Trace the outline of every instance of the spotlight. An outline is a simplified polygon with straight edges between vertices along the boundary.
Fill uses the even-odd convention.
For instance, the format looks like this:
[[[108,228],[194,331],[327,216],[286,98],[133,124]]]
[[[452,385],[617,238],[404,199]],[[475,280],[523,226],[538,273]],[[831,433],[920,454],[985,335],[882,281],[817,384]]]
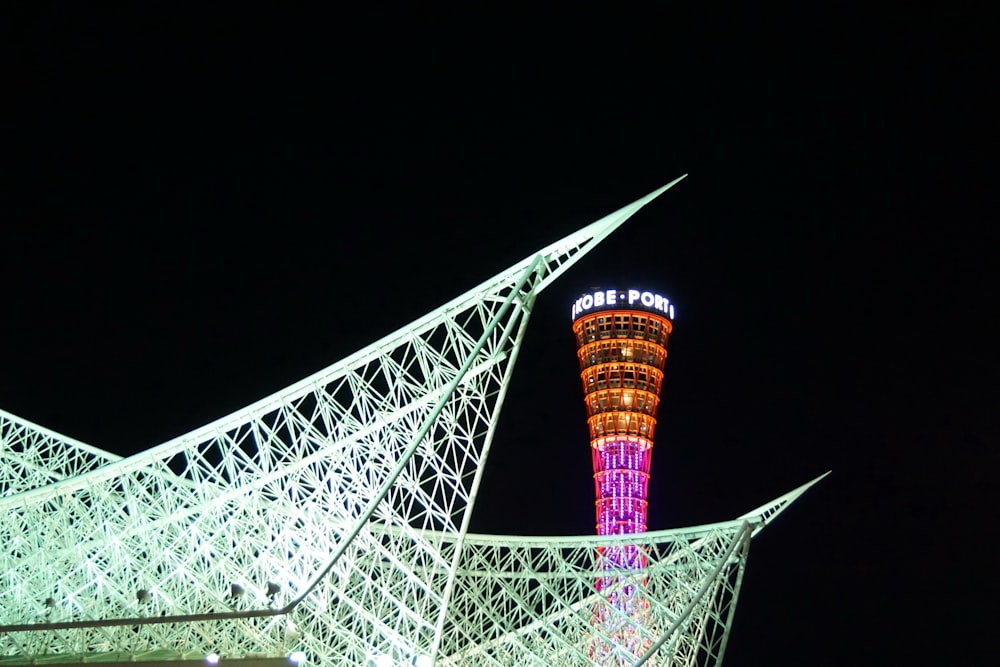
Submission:
[[[209,653],[205,658],[205,662],[211,665],[215,665],[219,663],[220,657],[217,653]]]
[[[432,661],[430,657],[422,654],[415,657],[414,662],[414,667],[431,667]]]
[[[305,652],[301,651],[295,651],[289,655],[289,661],[296,665],[302,665],[306,660],[306,656]]]

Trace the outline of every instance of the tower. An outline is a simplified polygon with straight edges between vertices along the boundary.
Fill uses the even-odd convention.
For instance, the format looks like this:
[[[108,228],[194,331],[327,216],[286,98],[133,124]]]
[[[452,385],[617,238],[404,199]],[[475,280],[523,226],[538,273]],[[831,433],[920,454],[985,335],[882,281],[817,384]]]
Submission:
[[[649,291],[608,289],[584,294],[571,307],[589,426],[595,483],[597,530],[598,535],[613,535],[643,532],[647,529],[647,495],[651,455],[668,341],[672,329],[673,307],[665,297]]]
[[[640,533],[647,531],[648,487],[652,449],[669,336],[672,330],[673,307],[664,296],[648,291],[607,289],[583,294],[571,307],[587,413],[594,473],[597,535],[606,536]],[[643,653],[650,642],[643,638],[649,622],[648,604],[642,592],[647,557],[638,545],[620,544],[598,548],[596,589],[608,602],[595,606],[592,622],[595,632],[589,648],[590,657],[605,665],[628,662],[630,656]]]

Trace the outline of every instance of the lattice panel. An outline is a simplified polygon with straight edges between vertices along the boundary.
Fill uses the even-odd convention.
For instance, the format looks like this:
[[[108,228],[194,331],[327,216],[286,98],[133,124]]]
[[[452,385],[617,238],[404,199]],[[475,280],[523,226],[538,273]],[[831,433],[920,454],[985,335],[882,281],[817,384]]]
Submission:
[[[596,537],[537,540],[471,536],[466,540],[458,589],[453,599],[438,665],[632,665],[652,649],[647,665],[715,665],[719,659],[750,536],[750,523],[734,522],[705,530],[645,533],[609,544]],[[607,569],[597,554],[609,548],[638,548],[644,555],[644,566],[631,569]],[[633,604],[625,605],[621,602],[626,596]],[[599,591],[596,581],[605,584]]]
[[[120,456],[105,452],[22,419],[0,409],[0,497],[13,495],[94,470],[104,465],[122,460]]]
[[[506,275],[489,294],[467,301],[467,307],[413,329],[392,348],[377,348],[309,387],[280,397],[265,409],[255,408],[206,432],[151,451],[143,460],[108,467],[97,479],[66,494],[37,493],[11,508],[0,541],[18,541],[17,557],[8,560],[0,604],[5,623],[53,622],[139,616],[206,614],[282,604],[303,595],[331,555],[343,550],[338,563],[349,575],[336,593],[339,604],[375,611],[350,615],[368,624],[366,636],[381,635],[395,644],[419,635],[440,612],[443,592],[440,576],[421,578],[408,564],[417,559],[431,560],[449,570],[440,544],[414,539],[386,543],[363,533],[350,536],[372,514],[375,519],[406,531],[459,532],[507,374],[514,344],[522,331],[530,292],[521,288],[545,266],[537,262],[519,275]],[[250,623],[243,631],[214,640],[215,650],[230,654],[283,652],[290,639],[282,634],[256,632]],[[145,625],[149,645],[181,647],[172,624]],[[327,644],[345,632],[317,622],[309,633]],[[388,616],[373,607],[374,593],[411,613]],[[350,626],[345,634],[356,635],[362,629]],[[91,650],[106,649],[105,639]]]

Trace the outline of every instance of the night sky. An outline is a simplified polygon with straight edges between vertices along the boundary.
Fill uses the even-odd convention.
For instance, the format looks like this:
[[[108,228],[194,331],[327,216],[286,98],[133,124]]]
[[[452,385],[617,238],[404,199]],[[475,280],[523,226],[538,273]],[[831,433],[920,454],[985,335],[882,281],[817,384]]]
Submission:
[[[690,176],[637,215],[539,297],[488,463],[473,527],[478,532],[576,535],[594,532],[593,483],[569,306],[591,286],[643,286],[667,294],[677,309],[653,458],[650,527],[658,529],[733,518],[831,469],[829,476],[754,541],[725,665],[961,664],[985,655],[997,618],[994,531],[997,514],[997,270],[996,163],[989,103],[998,79],[982,15],[903,12],[833,13],[810,5],[791,14],[671,11],[640,13],[436,10],[317,13],[88,8],[7,9],[3,20],[4,114],[0,191],[0,278],[6,297],[0,321],[0,408],[117,454],[133,454],[242,407],[380,338],[561,237],[687,172]]]

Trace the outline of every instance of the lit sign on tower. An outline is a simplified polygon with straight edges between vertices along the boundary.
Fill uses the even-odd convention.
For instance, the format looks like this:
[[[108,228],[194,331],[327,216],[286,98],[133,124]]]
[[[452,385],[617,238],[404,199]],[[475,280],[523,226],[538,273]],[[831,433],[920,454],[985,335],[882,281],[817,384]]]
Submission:
[[[620,291],[613,289],[599,290],[584,294],[573,303],[571,310],[571,314],[574,320],[583,314],[589,311],[615,307],[627,309],[641,309],[657,311],[674,319],[674,310],[668,298],[654,292],[631,289]]]

